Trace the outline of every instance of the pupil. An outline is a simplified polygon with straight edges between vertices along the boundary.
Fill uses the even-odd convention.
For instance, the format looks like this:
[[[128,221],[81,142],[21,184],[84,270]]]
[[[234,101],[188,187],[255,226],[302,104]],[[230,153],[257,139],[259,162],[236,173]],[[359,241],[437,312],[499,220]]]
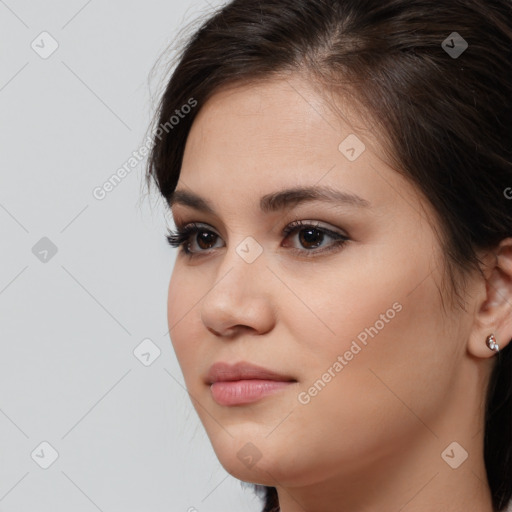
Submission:
[[[200,232],[198,236],[199,237],[198,244],[202,249],[208,249],[211,247],[203,247],[202,244],[203,242],[207,244],[209,243],[212,244],[215,242],[210,238],[217,236],[212,233],[202,232]]]
[[[306,230],[302,230],[301,233],[306,233],[306,237],[301,235],[301,243],[303,243],[303,245],[308,246],[308,244],[312,244],[315,246],[319,245],[322,241],[323,233],[316,229],[308,229]],[[316,232],[316,236],[311,234]]]

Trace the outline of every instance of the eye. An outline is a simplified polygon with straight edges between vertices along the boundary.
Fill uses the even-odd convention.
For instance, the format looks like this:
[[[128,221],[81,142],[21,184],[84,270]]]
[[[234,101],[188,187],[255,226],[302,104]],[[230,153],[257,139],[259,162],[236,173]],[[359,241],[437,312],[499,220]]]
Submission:
[[[323,253],[331,252],[341,248],[349,239],[347,236],[324,227],[321,228],[318,221],[300,221],[298,220],[291,223],[283,229],[283,235],[286,239],[295,233],[299,235],[297,241],[304,249],[293,247],[290,250],[299,255],[308,257]],[[198,253],[208,253],[215,248],[215,242],[221,237],[206,225],[198,223],[192,223],[182,227],[178,226],[175,231],[169,229],[168,233],[166,236],[167,242],[174,248],[182,248],[183,253],[191,257]],[[323,244],[326,238],[330,238],[334,241],[325,247],[318,250]],[[290,247],[286,243],[283,247]],[[198,246],[199,250],[193,247]]]
[[[177,226],[176,230],[169,229],[166,238],[168,243],[174,248],[180,248],[181,246],[183,252],[188,255],[191,255],[197,252],[206,252],[202,250],[190,250],[190,246],[195,242],[202,248],[206,250],[211,249],[211,244],[215,243],[215,238],[220,236],[210,230],[206,225],[202,225],[198,223],[191,223],[183,227]],[[195,239],[192,240],[193,234]]]
[[[304,221],[298,220],[291,223],[283,229],[283,234],[288,238],[295,233],[299,235],[297,239],[300,245],[306,248],[305,250],[294,248],[292,249],[297,255],[309,257],[339,250],[350,238],[340,233],[325,227],[320,227],[319,221]],[[316,250],[325,241],[326,237],[330,238],[334,241],[322,249]]]

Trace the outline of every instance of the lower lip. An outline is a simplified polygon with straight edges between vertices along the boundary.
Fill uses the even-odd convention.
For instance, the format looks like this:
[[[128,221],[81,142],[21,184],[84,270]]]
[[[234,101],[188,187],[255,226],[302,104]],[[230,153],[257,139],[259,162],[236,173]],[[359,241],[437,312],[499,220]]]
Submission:
[[[228,406],[249,404],[257,401],[265,396],[272,394],[285,388],[295,382],[251,379],[252,380],[226,381],[212,383],[210,387],[213,398],[218,404]]]

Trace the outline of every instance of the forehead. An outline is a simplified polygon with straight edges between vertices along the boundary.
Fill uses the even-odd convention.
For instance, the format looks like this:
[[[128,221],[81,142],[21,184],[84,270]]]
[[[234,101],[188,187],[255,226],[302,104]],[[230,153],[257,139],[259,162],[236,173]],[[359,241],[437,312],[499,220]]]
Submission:
[[[384,197],[392,201],[395,196],[414,193],[409,184],[385,163],[385,155],[378,141],[379,135],[370,130],[347,102],[341,99],[342,115],[337,115],[321,94],[308,82],[299,77],[288,77],[221,89],[209,99],[199,112],[189,134],[184,153],[178,189],[186,188],[205,198],[233,201],[234,208],[258,202],[262,196],[284,188],[323,186],[360,196],[376,206],[382,206]]]
[[[285,78],[277,78],[240,85],[234,84],[221,89],[212,96],[200,110],[194,122],[188,138],[185,150],[185,159],[190,151],[199,157],[196,147],[229,151],[231,155],[238,154],[266,156],[257,152],[264,147],[267,153],[275,152],[274,158],[282,154],[287,157],[287,151],[300,155],[303,160],[309,155],[316,158],[319,150],[336,154],[339,144],[350,134],[358,133],[360,138],[364,136],[365,142],[375,146],[379,144],[377,134],[368,128],[361,118],[350,105],[350,100],[340,97],[336,98],[337,112],[333,111],[334,101],[326,101],[324,94],[320,95],[318,87],[296,74]]]

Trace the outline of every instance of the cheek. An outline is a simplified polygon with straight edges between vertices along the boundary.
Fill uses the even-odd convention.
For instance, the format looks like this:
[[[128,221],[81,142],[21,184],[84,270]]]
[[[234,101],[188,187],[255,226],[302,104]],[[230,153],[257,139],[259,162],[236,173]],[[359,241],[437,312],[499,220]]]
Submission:
[[[194,364],[194,356],[197,352],[199,341],[204,334],[200,332],[201,328],[198,322],[193,320],[198,318],[198,314],[196,308],[200,306],[201,291],[204,295],[204,291],[200,290],[194,291],[197,289],[187,277],[186,272],[180,271],[176,265],[171,277],[168,289],[167,314],[168,326],[170,333],[169,335],[175,352],[186,381],[190,373],[189,369],[193,368]]]
[[[351,349],[355,341],[362,349],[357,358],[360,362],[374,354],[372,361],[396,370],[393,361],[410,361],[419,367],[424,363],[435,368],[443,359],[453,353],[453,348],[445,343],[446,337],[456,336],[455,332],[449,333],[447,319],[443,314],[439,285],[441,278],[438,252],[417,250],[413,255],[398,238],[394,243],[384,244],[362,251],[349,251],[341,254],[340,263],[335,263],[329,268],[293,281],[297,295],[304,298],[312,314],[304,310],[289,311],[299,327],[295,329],[295,337],[332,360]],[[418,247],[432,247],[432,240],[420,238],[411,242]],[[409,375],[407,368],[402,368],[405,375]],[[291,273],[287,279],[293,279]]]
[[[422,261],[418,255],[418,261],[394,265],[394,268],[382,269],[378,272],[370,271],[367,275],[371,277],[368,283],[353,290],[352,298],[359,305],[351,309],[351,314],[337,323],[340,330],[344,322],[349,340],[356,340],[362,349],[357,358],[362,367],[384,390],[388,384],[387,392],[399,404],[399,398],[412,400],[419,410],[428,408],[432,402],[442,398],[450,374],[449,369],[452,363],[456,342],[456,334],[450,326],[455,324],[444,316],[438,286],[440,276],[437,271],[429,275],[430,257]],[[429,396],[428,390],[437,391]],[[390,257],[383,261],[393,261]]]
[[[347,251],[329,265],[323,265],[305,272],[303,268],[291,266],[287,269],[280,269],[284,281],[291,284],[295,297],[291,297],[285,288],[278,300],[280,317],[285,319],[287,326],[297,343],[304,345],[304,349],[319,355],[319,360],[326,363],[326,356],[331,358],[350,349],[353,340],[358,340],[362,346],[389,331],[396,322],[398,317],[418,313],[411,308],[418,299],[411,291],[418,284],[415,277],[422,272],[412,267],[410,262],[405,266],[401,264],[384,265],[383,262],[396,260],[396,255],[390,254],[377,258],[361,257],[360,251]],[[409,313],[402,312],[407,305]]]
[[[321,318],[321,322],[305,311],[289,313],[288,326],[294,321],[293,337],[301,347],[297,352],[303,377],[300,390],[307,394],[296,412],[283,429],[283,438],[293,438],[293,429],[299,429],[314,433],[308,440],[309,458],[321,460],[332,458],[335,465],[345,453],[348,460],[355,456],[363,464],[396,447],[407,436],[429,434],[422,422],[433,424],[446,399],[453,374],[456,335],[448,329],[446,319],[443,315],[439,292],[433,274],[428,278],[427,264],[418,271],[420,262],[404,265],[383,269],[365,267],[365,272],[329,273],[334,279],[324,282],[322,289],[306,296],[308,305]],[[294,289],[306,294],[306,282]]]

